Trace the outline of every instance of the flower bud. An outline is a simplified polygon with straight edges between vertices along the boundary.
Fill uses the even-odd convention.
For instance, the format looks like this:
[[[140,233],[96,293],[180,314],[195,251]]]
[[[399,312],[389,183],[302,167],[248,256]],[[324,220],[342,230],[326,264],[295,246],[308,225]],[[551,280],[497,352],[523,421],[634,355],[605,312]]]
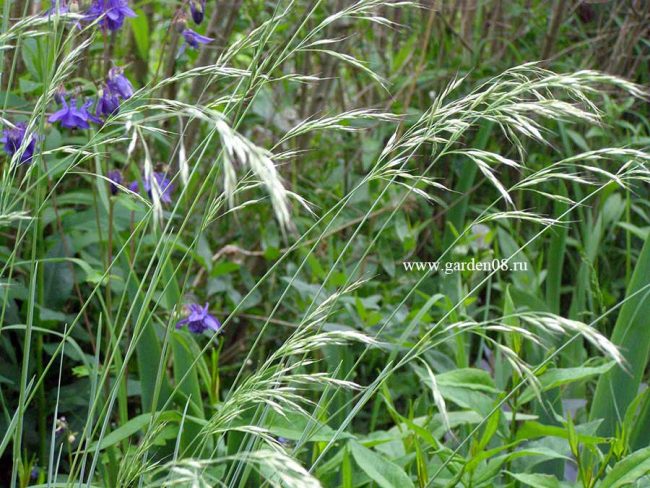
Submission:
[[[185,29],[187,24],[187,16],[183,11],[179,10],[175,16],[173,20],[173,26],[178,33],[182,33]]]
[[[201,24],[204,18],[205,8],[205,0],[190,0],[190,8],[193,20],[197,24]]]

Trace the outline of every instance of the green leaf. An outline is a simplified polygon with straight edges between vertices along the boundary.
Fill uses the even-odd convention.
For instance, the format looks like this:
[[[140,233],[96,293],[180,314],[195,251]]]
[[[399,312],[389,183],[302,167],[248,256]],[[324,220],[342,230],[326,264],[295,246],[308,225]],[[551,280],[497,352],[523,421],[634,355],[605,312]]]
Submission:
[[[143,11],[139,9],[135,9],[137,17],[131,19],[131,26],[134,36],[138,53],[141,59],[146,61],[148,59],[149,47],[149,26],[147,17]]]
[[[498,410],[490,416],[487,422],[484,430],[480,440],[478,444],[478,450],[481,451],[485,449],[494,435],[497,431],[499,426],[501,412],[502,411]]]
[[[63,260],[51,260],[44,263],[44,285],[45,291],[44,302],[44,306],[53,310],[61,309],[68,299],[72,294],[74,282],[74,274],[72,264]],[[56,258],[69,257],[74,251],[71,240],[65,236],[65,241],[59,238],[48,252],[45,258]]]
[[[410,478],[401,467],[384,458],[373,451],[356,442],[352,441],[347,445],[350,447],[353,458],[360,468],[374,481],[382,488],[406,488],[415,486]]]
[[[517,474],[508,472],[508,474],[525,485],[530,486],[536,488],[560,488],[560,483],[555,477],[551,475],[539,474],[529,474],[521,473]]]
[[[129,437],[142,429],[150,423],[152,417],[152,413],[146,413],[137,416],[131,419],[123,425],[110,433],[102,439],[99,445],[99,450],[103,450]],[[91,445],[90,450],[94,450],[98,447],[96,442]]]
[[[25,94],[34,92],[42,88],[42,83],[32,81],[26,78],[22,78],[19,80],[20,92]]]
[[[531,421],[533,422],[525,422],[517,431],[516,439],[520,440],[531,439],[550,436],[551,437],[557,437],[569,440],[569,429],[565,427],[544,425],[538,422]],[[594,445],[604,443],[608,440],[606,438],[583,434],[576,433],[576,437],[579,442],[583,444]]]
[[[154,423],[158,424],[179,423],[181,419],[180,413],[173,411],[162,411],[164,412],[152,413],[150,412],[139,415],[129,420],[121,426],[104,437],[99,444],[100,451],[112,446],[133,435],[140,431],[144,432],[155,414]],[[184,420],[186,427],[188,423],[201,426],[205,424],[205,420],[188,415],[186,415]],[[93,451],[97,449],[97,441],[90,445],[89,451]],[[160,434],[155,437],[160,440]],[[164,435],[169,436],[168,430]]]
[[[629,455],[622,460],[618,462],[602,481],[598,488],[617,488],[626,486],[638,480],[642,477],[650,472],[650,447],[646,447]]]
[[[554,368],[546,371],[539,377],[540,391],[546,391],[553,388],[583,380],[593,376],[599,376],[609,371],[614,366],[615,362],[613,361],[600,366],[590,367],[562,368]],[[521,396],[519,402],[523,404],[533,399],[535,396],[534,390],[528,386]]]
[[[39,82],[42,80],[41,65],[40,61],[42,52],[39,48],[39,39],[28,38],[23,40],[20,52],[26,68],[35,82]]]
[[[516,308],[512,300],[510,292],[510,284],[506,289],[504,302],[503,317],[502,322],[503,320],[504,325],[515,328],[520,326],[519,319],[516,314]],[[508,346],[518,355],[521,353],[522,341],[521,333],[511,333],[509,334],[505,334],[505,339]]]
[[[650,347],[650,335],[647,330],[648,320],[650,316],[650,260],[650,239],[647,239],[640,254],[627,290],[625,302],[621,308],[611,338],[612,342],[620,348],[626,361],[626,369],[617,366],[602,376],[598,381],[590,414],[590,419],[604,419],[599,433],[610,436],[615,435],[617,426],[626,410],[637,394],[648,360],[648,354]],[[645,435],[642,440],[646,446],[649,436]]]
[[[437,382],[439,386],[444,386],[464,388],[472,390],[483,391],[493,393],[497,392],[493,380],[488,372],[475,368],[462,368],[438,374],[437,377]]]
[[[276,436],[295,441],[302,440],[309,442],[327,442],[336,437],[336,431],[327,425],[322,423],[315,419],[310,419],[297,412],[287,412],[286,417],[281,416],[274,413],[270,415],[267,426],[268,430]],[[353,437],[348,433],[343,433],[338,436],[338,439],[345,439]]]
[[[617,225],[637,237],[645,241],[650,234],[650,226],[643,227],[639,227],[635,225],[631,224],[627,222],[618,222]]]

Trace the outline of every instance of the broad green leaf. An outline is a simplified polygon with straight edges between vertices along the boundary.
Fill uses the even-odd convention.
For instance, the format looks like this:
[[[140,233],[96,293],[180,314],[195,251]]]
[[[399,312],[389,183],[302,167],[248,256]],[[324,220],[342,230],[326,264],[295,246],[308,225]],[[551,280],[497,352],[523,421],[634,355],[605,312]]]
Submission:
[[[436,375],[437,388],[444,398],[463,408],[474,410],[486,416],[492,408],[494,401],[494,396],[497,392],[493,381],[488,372],[474,368],[462,368],[450,371]],[[423,383],[427,385],[431,385],[430,378],[425,369],[414,365],[414,369]]]
[[[41,41],[38,39],[29,38],[24,40],[23,41],[20,51],[25,67],[36,82],[40,82],[42,79],[41,67],[42,65],[40,61],[42,53],[42,50],[39,44]]]
[[[526,422],[518,429],[516,439],[530,439],[549,436],[553,437],[557,437],[565,439],[569,439],[569,433],[566,427],[544,425],[537,422]],[[580,443],[593,445],[597,444],[606,443],[607,438],[577,433],[577,438]]]
[[[520,326],[520,321],[516,314],[516,308],[511,297],[510,290],[510,284],[506,289],[504,302],[503,317],[502,321],[504,325],[515,328]],[[507,333],[505,336],[506,343],[517,355],[521,355],[522,339],[521,334],[517,333]]]
[[[595,376],[601,375],[607,372],[614,366],[615,362],[612,361],[600,366],[590,367],[562,368],[555,368],[545,371],[539,378],[540,388],[542,392],[560,386],[576,382]],[[535,397],[535,393],[533,389],[528,387],[521,396],[519,400],[521,405],[531,400]]]
[[[72,263],[56,260],[48,261],[44,263],[44,306],[53,310],[60,309],[72,294],[74,282],[74,272]],[[72,241],[66,237],[63,239],[57,237],[56,242],[48,252],[46,258],[58,258],[71,256],[75,251]]]
[[[129,420],[121,426],[104,437],[99,444],[100,451],[112,446],[142,430],[144,432],[155,414],[154,422],[158,424],[165,423],[179,423],[181,419],[180,413],[175,411],[164,411],[156,414],[151,412],[139,415]],[[197,417],[186,415],[184,419],[185,426],[189,423],[200,426],[206,425],[206,421]],[[92,451],[96,450],[98,443],[94,442],[88,450]]]
[[[520,482],[528,486],[536,488],[559,488],[561,487],[560,483],[557,478],[551,475],[541,474],[512,473],[510,473],[509,471],[508,474]]]
[[[131,26],[136,44],[139,57],[145,61],[147,60],[150,46],[149,26],[147,17],[142,10],[137,9],[136,11],[137,17],[131,19]]]
[[[275,414],[271,414],[267,426],[268,430],[276,436],[291,440],[297,441],[302,439],[308,442],[327,442],[334,438],[336,432],[327,425],[320,422],[314,419],[309,419],[297,412],[288,412],[285,417]],[[337,438],[344,439],[354,437],[348,433],[343,433]]]
[[[19,81],[20,90],[22,94],[31,93],[42,88],[42,83],[38,82],[34,82],[26,78],[21,78]]]
[[[636,396],[645,370],[648,363],[648,355],[650,347],[650,335],[647,328],[650,315],[650,258],[650,239],[646,239],[627,290],[625,303],[621,308],[611,338],[612,342],[620,348],[626,361],[626,369],[617,366],[602,376],[598,381],[590,414],[590,419],[603,419],[600,431],[602,435],[614,435],[618,424],[630,404]],[[646,434],[641,440],[643,445],[647,445],[649,438]]]
[[[631,454],[615,464],[611,471],[609,472],[598,486],[598,488],[617,488],[630,485],[638,480],[650,472],[650,447],[646,447]]]
[[[402,468],[371,450],[352,440],[348,445],[350,447],[353,458],[360,468],[374,481],[382,488],[408,488],[414,486],[412,481]]]
[[[103,450],[129,437],[142,429],[150,423],[152,417],[152,413],[146,413],[137,416],[131,419],[120,427],[110,433],[103,438],[99,444],[99,450]],[[96,442],[91,445],[90,450],[93,451],[98,447]]]
[[[617,225],[622,228],[629,232],[635,236],[645,241],[650,234],[650,226],[643,227],[639,227],[635,225],[631,224],[627,222],[618,222]]]
[[[553,460],[570,460],[569,458],[551,449],[540,446],[536,447],[520,448],[508,453],[492,457],[483,465],[477,469],[475,480],[477,486],[487,486],[481,484],[490,482],[503,471],[503,465],[507,462],[511,462],[516,459],[521,458],[535,458],[538,460],[549,462]],[[526,442],[523,438],[521,442]],[[478,455],[485,458],[482,454]]]
[[[492,393],[497,393],[493,379],[487,371],[482,370],[475,368],[462,368],[438,374],[436,377],[439,386],[445,386],[458,387]]]

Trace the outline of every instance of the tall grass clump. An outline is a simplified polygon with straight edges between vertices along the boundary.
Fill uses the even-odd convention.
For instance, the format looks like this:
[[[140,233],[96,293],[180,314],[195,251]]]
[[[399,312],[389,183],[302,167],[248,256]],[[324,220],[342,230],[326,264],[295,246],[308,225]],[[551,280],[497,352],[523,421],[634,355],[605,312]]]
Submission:
[[[0,184],[0,486],[193,486],[353,487],[466,486],[642,486],[650,469],[646,372],[650,343],[644,328],[650,300],[647,187],[650,178],[645,117],[646,89],[622,77],[578,65],[557,72],[544,63],[523,60],[493,69],[467,69],[467,55],[445,74],[432,72],[430,54],[458,35],[472,56],[472,19],[410,1],[364,0],[353,2],[185,2],[173,5],[100,0],[87,4],[58,0],[49,6],[19,1],[3,4],[1,93],[4,156]],[[552,28],[543,47],[548,58],[559,34]]]

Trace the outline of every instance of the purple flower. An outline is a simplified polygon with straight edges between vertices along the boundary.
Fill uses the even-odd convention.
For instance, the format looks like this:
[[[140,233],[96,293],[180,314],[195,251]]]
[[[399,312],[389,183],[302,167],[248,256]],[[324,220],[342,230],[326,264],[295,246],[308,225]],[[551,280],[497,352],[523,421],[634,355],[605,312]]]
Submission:
[[[107,117],[115,113],[119,110],[120,98],[125,100],[129,98],[133,95],[134,91],[133,87],[129,80],[124,76],[122,68],[114,67],[109,71],[105,86],[100,92],[100,96],[97,103],[96,112],[97,117]]]
[[[197,24],[201,24],[204,18],[206,0],[190,0],[189,5],[190,3],[190,8],[193,20]]]
[[[90,127],[89,122],[97,123],[101,123],[101,120],[88,112],[88,108],[93,104],[92,100],[88,100],[85,104],[80,107],[76,99],[72,98],[69,105],[66,102],[65,98],[61,98],[62,108],[53,114],[48,118],[48,122],[52,123],[60,121],[62,127],[72,129],[86,129]]]
[[[214,39],[201,35],[192,30],[188,28],[186,28],[181,32],[187,44],[193,48],[199,48],[199,44],[206,44],[214,40]]]
[[[111,31],[115,31],[121,28],[126,17],[136,17],[136,15],[128,5],[128,0],[94,0],[86,14],[86,21],[94,21],[100,18],[99,24],[103,29],[107,29]]]
[[[67,95],[67,93],[64,86],[60,85],[55,91],[54,94],[54,99],[57,103],[62,104],[65,99]]]
[[[127,187],[130,191],[134,192],[138,192],[139,184],[138,186],[138,181],[132,181]]]
[[[121,68],[117,67],[113,67],[109,72],[107,80],[107,87],[112,91],[115,96],[118,96],[126,100],[132,96],[134,92],[133,87],[129,80],[125,77]]]
[[[46,11],[43,15],[49,18],[53,15],[58,15],[62,16],[70,13],[77,14],[79,10],[78,0],[70,0],[69,3],[65,0],[51,0],[51,8]],[[78,19],[76,19],[71,22],[74,27],[81,30],[81,25]]]
[[[119,108],[119,100],[117,96],[113,93],[111,89],[107,86],[102,90],[100,90],[100,96],[97,102],[96,111],[96,117],[107,117],[117,112]]]
[[[153,176],[158,187],[160,192],[160,200],[164,203],[172,203],[171,194],[174,188],[170,181],[163,172],[154,172]],[[145,190],[151,199],[152,197],[152,187],[151,182],[149,178],[145,178],[143,181],[143,185]]]
[[[27,128],[25,123],[16,123],[15,128],[10,128],[4,129],[2,138],[0,140],[4,144],[3,149],[9,156],[13,156],[24,143],[25,138],[28,137],[28,141],[25,146],[22,154],[20,157],[20,163],[26,163],[31,161],[35,149],[36,141],[35,136],[27,136],[26,132]]]
[[[116,185],[121,185],[123,181],[122,175],[119,170],[110,170],[107,175],[110,181],[110,190],[112,195],[116,195],[118,191],[118,186]]]
[[[187,307],[189,313],[187,317],[181,320],[176,324],[176,328],[179,329],[186,325],[187,325],[189,331],[197,334],[209,329],[216,332],[220,330],[221,324],[219,320],[208,312],[208,304],[206,303],[204,307],[196,304],[191,304]]]
[[[70,12],[70,10],[65,0],[53,0],[51,3],[51,8],[46,11],[44,15],[48,16],[59,14],[57,15],[62,15],[66,14]]]

